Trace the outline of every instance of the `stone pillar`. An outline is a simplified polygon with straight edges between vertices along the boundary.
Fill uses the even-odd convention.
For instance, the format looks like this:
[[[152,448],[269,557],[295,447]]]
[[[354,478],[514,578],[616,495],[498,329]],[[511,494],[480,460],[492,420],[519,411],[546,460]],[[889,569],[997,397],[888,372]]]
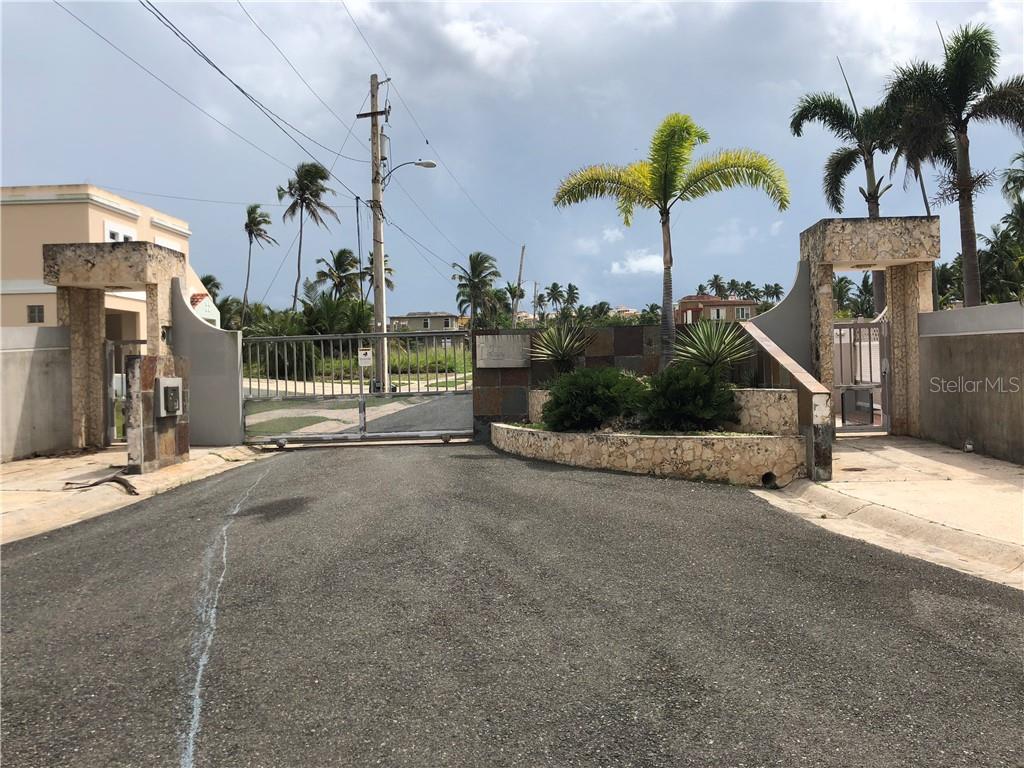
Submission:
[[[167,338],[165,329],[170,329],[172,325],[171,289],[170,285],[146,284],[146,310],[147,326],[146,330],[147,348],[147,354],[151,355],[166,356],[172,353],[173,340]]]
[[[105,293],[102,289],[57,287],[58,324],[70,328],[70,339],[72,414],[72,445],[77,448],[102,447],[107,443],[105,433],[107,400],[105,346]]]
[[[932,289],[932,266],[930,262],[915,262],[887,268],[888,313],[890,324],[891,353],[890,358],[890,434],[920,436],[919,346],[918,313],[931,311]]]

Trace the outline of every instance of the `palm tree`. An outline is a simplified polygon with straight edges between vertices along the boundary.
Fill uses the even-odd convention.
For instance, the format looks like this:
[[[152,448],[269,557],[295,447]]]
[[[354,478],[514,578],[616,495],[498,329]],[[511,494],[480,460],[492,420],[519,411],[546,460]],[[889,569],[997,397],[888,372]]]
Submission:
[[[844,189],[847,176],[860,164],[864,166],[866,185],[859,190],[867,205],[869,218],[879,218],[879,199],[892,185],[882,186],[885,177],[876,178],[874,155],[876,151],[887,152],[892,146],[894,130],[893,115],[885,105],[858,110],[852,91],[847,83],[851,105],[847,105],[840,97],[833,93],[814,93],[803,96],[798,102],[791,116],[790,131],[797,137],[802,135],[804,127],[808,122],[819,122],[843,142],[826,160],[823,178],[823,191],[828,207],[841,215],[844,205]],[[885,305],[885,270],[877,270],[874,275],[875,305],[881,307]]]
[[[360,272],[357,258],[351,249],[342,248],[335,251],[330,251],[330,258],[318,258],[316,263],[324,267],[316,272],[314,284],[319,288],[325,285],[330,285],[332,296],[337,299],[359,295]]]
[[[1011,202],[1024,196],[1024,149],[1014,155],[1011,160],[1010,168],[1006,169],[1003,173],[1002,193],[1007,200]]]
[[[707,286],[703,282],[697,286],[696,291],[696,295],[703,295],[707,294],[708,290]]]
[[[836,311],[846,310],[850,307],[852,292],[855,287],[853,281],[848,277],[844,275],[837,275],[833,274],[832,285],[832,293]]]
[[[719,298],[726,298],[728,295],[728,287],[723,277],[718,274],[714,274],[708,281],[708,290],[714,295]]]
[[[870,272],[863,272],[861,283],[854,288],[856,292],[851,303],[851,306],[856,316],[861,317],[873,317],[875,313],[873,301],[873,295],[872,276]]]
[[[596,319],[603,319],[608,317],[611,313],[611,305],[606,301],[600,301],[591,306],[590,309],[591,316]]]
[[[552,282],[545,290],[548,302],[552,304],[556,309],[560,309],[565,300],[565,292],[561,285],[556,282]]]
[[[565,291],[564,305],[570,309],[574,308],[578,304],[580,296],[578,287],[571,282],[567,284]]]
[[[974,120],[1003,122],[1018,131],[1024,131],[1024,75],[1017,74],[1000,83],[994,82],[998,67],[999,53],[994,34],[985,26],[968,24],[956,30],[945,47],[944,61],[940,67],[920,60],[897,68],[887,87],[890,103],[900,116],[905,130],[916,136],[936,135],[936,126],[941,126],[941,134],[952,135],[956,150],[955,170],[950,185],[950,196],[957,200],[959,209],[964,301],[966,306],[978,306],[982,295],[973,202],[974,193],[987,181],[987,176],[971,174],[969,126]]]
[[[269,235],[268,228],[271,223],[270,213],[263,211],[259,204],[249,204],[247,208],[244,228],[248,241],[248,252],[245,285],[243,293],[241,315],[241,324],[244,328],[248,306],[248,290],[250,281],[251,263],[251,255],[254,242],[260,245],[261,249],[267,244],[277,245],[277,241]]]
[[[762,288],[765,297],[768,301],[777,302],[781,300],[784,294],[784,288],[777,282],[775,283],[765,283]]]
[[[316,226],[326,226],[323,216],[328,215],[338,220],[336,212],[322,200],[326,194],[334,194],[333,190],[326,186],[326,182],[330,177],[330,172],[318,162],[304,162],[297,166],[294,177],[288,180],[286,187],[278,187],[277,192],[279,201],[287,197],[291,200],[283,215],[283,222],[298,216],[299,222],[299,230],[297,260],[297,274],[293,294],[292,312],[297,309],[299,289],[302,276],[301,263],[304,221],[307,216]]]
[[[359,273],[359,282],[366,284],[366,289],[362,299],[368,302],[369,296],[373,292],[374,280],[373,253],[368,255],[368,262]],[[384,268],[385,286],[386,290],[393,291],[395,286],[393,279],[394,270],[389,263],[389,257],[386,253],[384,256]]]
[[[767,156],[748,149],[724,150],[691,163],[693,148],[710,140],[709,134],[686,115],[670,113],[656,130],[650,144],[648,159],[625,166],[595,165],[574,172],[559,185],[554,198],[555,206],[564,206],[599,197],[614,198],[624,223],[629,226],[637,207],[657,210],[661,224],[663,247],[661,342],[662,367],[668,366],[673,354],[674,330],[672,283],[671,209],[676,202],[699,199],[722,189],[745,186],[761,189],[782,209],[788,206],[789,190],[782,170]]]
[[[485,308],[494,282],[500,275],[495,259],[487,253],[477,251],[468,255],[468,268],[456,263],[451,264],[456,271],[451,278],[457,282],[457,302],[460,313],[464,315],[468,308],[471,329],[476,329],[478,313]]]
[[[740,298],[747,299],[756,299],[759,291],[753,283],[754,282],[748,280],[739,285],[738,294]]]
[[[726,294],[734,296],[739,296],[741,289],[741,284],[738,280],[734,279],[730,279],[727,283],[726,288]]]
[[[200,280],[204,287],[206,292],[210,297],[212,301],[216,304],[219,294],[222,289],[222,285],[216,276],[212,274],[205,274],[200,277]]]

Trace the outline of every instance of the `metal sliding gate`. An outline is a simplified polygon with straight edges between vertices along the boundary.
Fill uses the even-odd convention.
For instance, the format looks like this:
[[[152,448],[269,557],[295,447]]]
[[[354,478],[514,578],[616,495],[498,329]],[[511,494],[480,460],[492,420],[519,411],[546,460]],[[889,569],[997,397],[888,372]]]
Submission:
[[[833,323],[833,398],[836,415],[837,432],[888,430],[890,418],[889,392],[890,382],[890,323],[886,320],[860,322],[856,321]]]
[[[369,440],[466,437],[472,435],[472,342],[468,331],[427,331],[244,338],[242,349],[242,387],[246,442],[283,445],[289,442],[343,442]]]
[[[105,342],[106,403],[105,414],[107,444],[123,443],[126,439],[124,406],[127,392],[126,369],[126,358],[131,355],[145,354],[147,342],[144,338],[140,340],[109,340]]]

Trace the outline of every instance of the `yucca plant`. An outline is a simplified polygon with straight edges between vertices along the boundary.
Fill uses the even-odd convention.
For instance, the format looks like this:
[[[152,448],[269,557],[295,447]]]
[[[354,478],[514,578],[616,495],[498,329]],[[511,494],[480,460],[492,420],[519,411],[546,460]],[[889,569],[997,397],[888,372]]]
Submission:
[[[673,362],[684,361],[713,373],[721,377],[729,368],[753,356],[753,348],[744,331],[736,323],[719,321],[701,320],[679,332],[674,346],[675,358]]]
[[[560,322],[546,329],[534,337],[532,346],[531,357],[535,360],[551,362],[557,373],[566,373],[573,370],[577,359],[582,356],[593,338],[581,324],[573,322]]]

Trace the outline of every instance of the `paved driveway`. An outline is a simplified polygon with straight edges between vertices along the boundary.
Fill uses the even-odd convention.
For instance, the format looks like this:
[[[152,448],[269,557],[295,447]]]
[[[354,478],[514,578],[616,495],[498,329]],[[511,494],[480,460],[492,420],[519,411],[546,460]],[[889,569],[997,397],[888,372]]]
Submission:
[[[1017,766],[1021,762],[1022,612],[1020,593],[831,534],[776,510],[745,491],[727,487],[575,470],[506,458],[478,445],[366,447],[297,451],[212,478],[82,524],[3,547],[3,758],[10,766],[872,766]]]

